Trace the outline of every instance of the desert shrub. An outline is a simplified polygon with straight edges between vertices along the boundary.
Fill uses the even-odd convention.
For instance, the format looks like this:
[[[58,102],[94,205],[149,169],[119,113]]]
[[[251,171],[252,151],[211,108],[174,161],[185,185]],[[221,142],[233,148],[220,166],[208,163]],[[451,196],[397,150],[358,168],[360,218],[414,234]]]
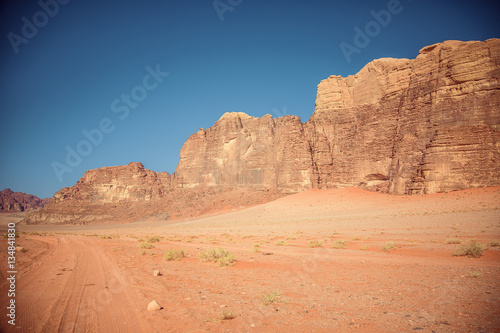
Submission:
[[[311,241],[308,245],[309,248],[315,248],[322,247],[323,245],[322,243],[318,241],[316,242]]]
[[[395,242],[389,242],[384,245],[383,245],[381,249],[384,251],[389,252],[392,250],[397,248],[397,247]]]
[[[285,241],[281,240],[280,240],[276,242],[275,245],[280,246],[284,246],[286,244]]]
[[[109,235],[100,235],[100,238],[103,239],[111,239],[113,238]]]
[[[500,246],[500,241],[492,241],[487,244],[491,247],[496,247]]]
[[[478,278],[481,274],[480,272],[476,271],[469,271],[468,273],[468,277],[473,278]]]
[[[184,251],[183,250],[175,249],[168,249],[164,254],[164,260],[171,261],[175,260],[179,260],[184,257],[185,257]]]
[[[478,258],[482,256],[483,252],[486,248],[487,247],[474,240],[471,240],[457,248],[453,254],[453,256],[467,256],[471,258]]]
[[[140,248],[145,249],[150,249],[155,247],[154,245],[146,241],[146,242],[141,243],[139,246]]]
[[[140,252],[140,255],[145,255],[147,253],[146,250],[142,249]]]
[[[220,319],[220,320],[224,321],[225,320],[231,320],[236,318],[236,316],[231,312],[223,311],[221,316]]]
[[[199,256],[200,261],[211,261],[215,263],[220,267],[227,266],[233,266],[236,260],[233,254],[232,254],[225,249],[220,247],[216,249],[208,249],[200,251]]]
[[[348,243],[348,241],[346,240],[336,240],[332,245],[333,248],[340,249],[345,248]]]
[[[259,253],[261,252],[260,245],[259,243],[254,243],[253,249],[252,252],[255,253]]]
[[[280,301],[280,295],[279,293],[274,291],[269,291],[271,292],[264,293],[261,298],[264,305],[267,305]]]
[[[462,242],[461,240],[457,239],[447,239],[446,242],[448,244],[461,244]]]
[[[158,243],[160,240],[160,238],[156,236],[152,236],[148,238],[147,242],[152,243]]]

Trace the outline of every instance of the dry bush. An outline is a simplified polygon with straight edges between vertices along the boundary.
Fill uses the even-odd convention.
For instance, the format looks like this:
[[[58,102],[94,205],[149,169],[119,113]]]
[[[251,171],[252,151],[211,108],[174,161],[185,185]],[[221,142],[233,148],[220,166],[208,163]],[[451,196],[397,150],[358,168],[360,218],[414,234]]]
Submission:
[[[164,260],[168,261],[179,260],[185,257],[185,254],[183,250],[175,249],[168,249],[164,254]]]
[[[488,247],[474,240],[471,240],[457,248],[453,254],[453,256],[467,256],[471,258],[479,258],[483,255],[483,251]]]
[[[200,251],[199,256],[200,261],[211,261],[215,263],[221,267],[234,265],[236,260],[233,254],[232,254],[225,249],[220,247],[216,249],[209,249]]]

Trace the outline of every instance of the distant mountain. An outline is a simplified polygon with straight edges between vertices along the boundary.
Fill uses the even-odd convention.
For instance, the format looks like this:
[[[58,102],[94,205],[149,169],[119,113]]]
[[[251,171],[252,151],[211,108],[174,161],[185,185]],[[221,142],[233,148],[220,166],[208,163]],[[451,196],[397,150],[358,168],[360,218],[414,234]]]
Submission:
[[[41,199],[34,195],[28,194],[21,192],[14,192],[10,189],[6,189],[0,192],[0,212],[16,212],[29,211],[37,209],[42,208],[48,204],[50,200],[49,198]]]

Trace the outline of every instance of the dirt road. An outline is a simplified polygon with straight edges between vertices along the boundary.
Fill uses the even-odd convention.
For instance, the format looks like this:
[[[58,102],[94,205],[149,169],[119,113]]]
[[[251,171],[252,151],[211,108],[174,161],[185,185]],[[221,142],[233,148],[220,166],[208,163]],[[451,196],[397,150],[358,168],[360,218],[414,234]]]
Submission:
[[[141,311],[132,311],[137,307],[136,296],[129,286],[124,273],[96,247],[93,240],[86,237],[76,236],[65,236],[57,238],[40,238],[41,248],[46,247],[35,263],[18,274],[16,299],[17,307],[16,315],[18,319],[14,330],[2,320],[2,331],[33,332],[144,332],[150,328],[148,322],[138,315]],[[6,292],[2,289],[1,298],[7,297]],[[7,304],[3,298],[1,304]]]

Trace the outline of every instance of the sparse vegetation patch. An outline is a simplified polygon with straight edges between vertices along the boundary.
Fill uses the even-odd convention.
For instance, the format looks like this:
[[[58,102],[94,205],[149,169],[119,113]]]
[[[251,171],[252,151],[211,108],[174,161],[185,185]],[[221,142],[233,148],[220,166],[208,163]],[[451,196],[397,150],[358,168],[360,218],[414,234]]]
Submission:
[[[384,251],[389,252],[392,250],[397,248],[397,247],[395,242],[389,242],[384,245],[383,245],[381,249]]]
[[[216,249],[208,249],[200,251],[199,256],[200,261],[211,261],[215,263],[221,267],[234,265],[236,260],[233,254],[232,254],[225,249],[220,247]]]
[[[348,243],[348,241],[346,240],[336,240],[332,245],[332,247],[337,249],[341,249],[345,248]]]
[[[308,245],[308,247],[312,248],[316,248],[324,246],[322,245],[324,244],[318,241],[317,242],[311,241]]]
[[[274,291],[271,291],[263,294],[261,299],[265,306],[266,305],[273,304],[273,303],[281,301],[281,298],[279,293]]]
[[[483,251],[488,247],[482,244],[481,244],[475,240],[472,240],[468,242],[463,244],[459,247],[457,248],[453,254],[453,256],[467,256],[471,258],[479,258],[483,255]]]
[[[184,251],[180,249],[168,249],[164,254],[164,260],[168,261],[179,260],[184,257],[185,257]]]
[[[139,246],[140,248],[145,249],[150,249],[156,247],[153,244],[146,241],[146,242],[141,243]]]

